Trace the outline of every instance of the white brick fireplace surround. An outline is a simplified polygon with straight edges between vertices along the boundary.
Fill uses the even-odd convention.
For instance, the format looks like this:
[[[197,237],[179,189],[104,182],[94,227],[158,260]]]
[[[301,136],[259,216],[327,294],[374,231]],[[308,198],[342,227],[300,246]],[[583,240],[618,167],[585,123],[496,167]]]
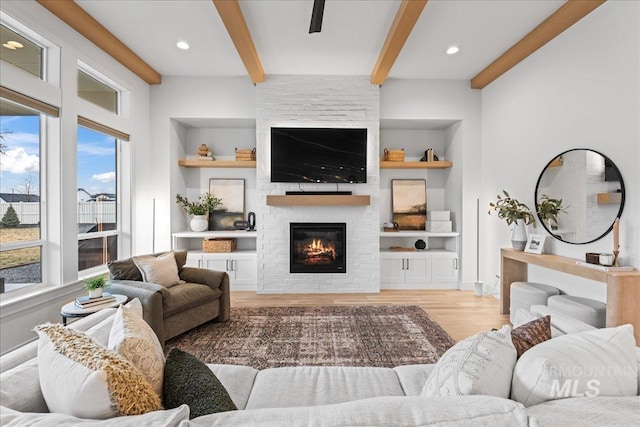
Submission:
[[[257,225],[258,293],[323,293],[378,292],[380,287],[379,268],[379,133],[379,87],[369,84],[369,77],[339,76],[269,76],[266,83],[258,85],[256,99],[257,131]],[[347,127],[368,129],[367,184],[341,184],[339,190],[351,190],[354,194],[371,196],[371,204],[367,206],[331,206],[313,207],[297,206],[275,207],[266,205],[266,195],[283,195],[288,190],[301,190],[296,183],[270,183],[270,130],[271,126],[292,127]],[[289,274],[289,226],[290,222],[347,222],[347,273]],[[336,190],[336,184],[302,184],[303,190]]]

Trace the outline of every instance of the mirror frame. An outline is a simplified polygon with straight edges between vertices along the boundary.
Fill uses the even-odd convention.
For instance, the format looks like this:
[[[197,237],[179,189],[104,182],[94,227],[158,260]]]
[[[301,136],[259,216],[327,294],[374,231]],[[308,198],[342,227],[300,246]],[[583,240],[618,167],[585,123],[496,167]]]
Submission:
[[[609,161],[615,168],[620,178],[621,198],[620,207],[616,216],[616,218],[620,218],[624,209],[626,192],[623,178],[619,168],[610,158],[597,150],[586,148],[573,148],[565,151],[553,157],[545,166],[539,176],[536,185],[534,193],[534,204],[536,212],[536,216],[546,231],[554,238],[562,242],[575,245],[582,245],[595,242],[601,239],[611,232],[613,228],[614,222],[598,237],[592,240],[584,242],[572,242],[565,240],[560,236],[553,233],[553,230],[549,230],[546,223],[542,220],[538,214],[538,191],[543,174],[548,168],[554,160],[570,152],[577,151],[589,151],[601,155],[604,159]]]

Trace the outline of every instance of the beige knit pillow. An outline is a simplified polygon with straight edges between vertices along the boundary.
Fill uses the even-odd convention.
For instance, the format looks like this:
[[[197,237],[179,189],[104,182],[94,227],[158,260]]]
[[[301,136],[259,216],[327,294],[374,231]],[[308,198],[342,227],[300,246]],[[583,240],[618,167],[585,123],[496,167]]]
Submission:
[[[178,273],[178,267],[173,252],[168,252],[159,256],[145,256],[133,257],[133,261],[140,271],[143,281],[153,283],[164,286],[168,288],[178,284],[180,280]]]
[[[110,332],[108,343],[108,348],[123,356],[135,366],[151,385],[159,396],[162,396],[165,358],[162,347],[155,333],[142,317],[142,306],[137,298],[130,302],[128,306],[120,306],[114,316],[113,325]]]
[[[105,419],[123,415],[137,415],[161,409],[160,399],[143,375],[125,358],[96,343],[93,339],[82,333],[64,327],[60,324],[44,324],[34,328],[39,335],[38,350],[38,363],[41,389],[50,412],[64,413],[82,418]]]

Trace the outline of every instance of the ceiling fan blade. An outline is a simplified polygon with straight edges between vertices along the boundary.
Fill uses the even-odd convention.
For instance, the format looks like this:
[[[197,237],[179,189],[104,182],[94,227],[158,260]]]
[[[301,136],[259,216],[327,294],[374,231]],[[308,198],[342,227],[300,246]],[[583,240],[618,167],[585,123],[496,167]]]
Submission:
[[[322,27],[323,14],[324,8],[325,0],[314,0],[314,2],[311,20],[310,26],[309,33],[313,33],[320,32]]]

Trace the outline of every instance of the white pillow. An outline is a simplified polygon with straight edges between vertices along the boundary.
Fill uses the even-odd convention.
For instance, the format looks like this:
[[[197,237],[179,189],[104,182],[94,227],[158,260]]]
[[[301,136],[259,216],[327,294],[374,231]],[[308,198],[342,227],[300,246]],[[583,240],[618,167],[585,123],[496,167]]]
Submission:
[[[481,332],[459,342],[452,347],[439,359],[424,385],[421,396],[429,397],[463,395],[489,395],[508,398],[511,384],[512,371],[516,361],[516,350],[511,339],[511,329],[509,325],[505,325],[498,331]]]
[[[523,354],[516,364],[513,375],[511,398],[528,406],[566,397],[591,396],[636,396],[638,391],[638,381],[633,328],[630,324],[617,327],[601,329],[565,335],[549,340],[535,346]]]
[[[38,347],[38,360],[40,387],[50,412],[70,415],[81,418],[104,419],[124,415],[137,415],[161,409],[160,399],[146,380],[133,365],[121,356],[100,345],[86,335],[58,324],[45,324],[35,328],[39,336]]]
[[[108,342],[108,348],[123,356],[137,368],[151,385],[158,396],[162,396],[165,357],[162,347],[154,331],[142,318],[142,307],[137,297],[127,306],[120,306],[115,314]]]
[[[175,256],[173,252],[168,252],[159,256],[145,256],[133,257],[133,261],[140,271],[143,281],[158,284],[168,288],[172,286],[177,285],[180,281],[177,264],[175,260]]]

